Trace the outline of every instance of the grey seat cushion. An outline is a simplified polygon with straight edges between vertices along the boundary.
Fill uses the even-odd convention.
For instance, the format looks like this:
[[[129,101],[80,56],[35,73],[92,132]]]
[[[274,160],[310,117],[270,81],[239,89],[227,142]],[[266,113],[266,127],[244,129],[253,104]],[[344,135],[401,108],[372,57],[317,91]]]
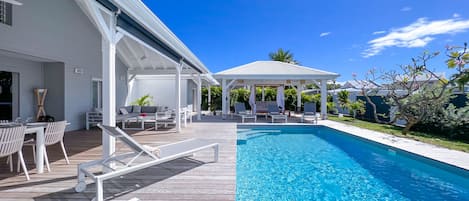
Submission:
[[[124,108],[126,109],[128,113],[132,113],[132,106],[125,106]]]
[[[117,121],[121,121],[127,119],[135,117],[136,117],[140,114],[132,113],[128,113],[130,114],[124,114],[126,115],[120,114],[122,115],[117,115],[116,118]]]
[[[156,113],[157,111],[157,106],[142,106],[141,109],[141,113]]]
[[[133,107],[132,105],[132,113],[141,113],[141,106],[134,105]]]

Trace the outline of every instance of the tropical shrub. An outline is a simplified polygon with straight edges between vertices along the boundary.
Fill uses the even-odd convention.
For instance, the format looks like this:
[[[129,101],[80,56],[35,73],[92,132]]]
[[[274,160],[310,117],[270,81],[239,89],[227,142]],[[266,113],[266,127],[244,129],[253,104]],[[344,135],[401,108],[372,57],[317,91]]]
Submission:
[[[356,100],[358,101],[352,102],[347,104],[347,108],[351,111],[353,118],[356,118],[356,115],[359,114],[364,114],[366,110],[365,103],[365,102],[361,100]]]

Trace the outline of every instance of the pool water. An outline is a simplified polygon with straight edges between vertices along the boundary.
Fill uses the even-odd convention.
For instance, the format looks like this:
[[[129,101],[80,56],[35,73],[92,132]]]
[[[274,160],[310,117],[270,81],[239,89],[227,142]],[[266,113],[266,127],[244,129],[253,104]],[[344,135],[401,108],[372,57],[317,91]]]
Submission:
[[[364,140],[336,130],[320,126],[272,126],[244,127],[238,127],[237,164],[237,182],[236,197],[237,201],[252,200],[365,200],[453,200],[458,201],[469,200],[469,175],[468,171],[457,168],[399,150],[393,150],[386,146]]]

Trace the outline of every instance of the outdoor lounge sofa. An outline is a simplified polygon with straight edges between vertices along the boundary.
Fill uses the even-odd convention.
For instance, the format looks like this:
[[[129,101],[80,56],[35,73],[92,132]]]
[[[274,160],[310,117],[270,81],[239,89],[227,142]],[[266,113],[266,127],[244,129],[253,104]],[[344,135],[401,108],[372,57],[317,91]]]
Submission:
[[[176,159],[189,156],[199,151],[207,149],[214,149],[214,162],[218,162],[218,155],[219,147],[218,143],[213,143],[198,139],[191,139],[165,145],[154,147],[140,144],[127,134],[120,129],[116,127],[105,126],[98,124],[98,127],[102,129],[105,133],[114,137],[129,147],[132,151],[128,153],[118,154],[114,153],[110,156],[105,158],[79,164],[77,176],[78,182],[75,188],[75,192],[83,192],[86,188],[86,177],[93,179],[96,185],[96,198],[93,200],[102,201],[103,199],[103,181],[113,178],[119,177],[146,168]]]
[[[276,105],[276,101],[256,101],[256,113],[259,114],[265,114],[267,118],[268,112],[268,106],[271,105]]]
[[[257,121],[257,117],[256,114],[252,114],[252,112],[246,110],[245,105],[245,104],[240,102],[236,102],[234,106],[235,108],[235,115],[240,116],[242,120],[242,123],[244,123],[244,120],[247,119],[254,119],[254,123],[255,122]]]
[[[167,107],[159,106],[126,106],[120,108],[115,120],[122,123],[122,129],[134,129],[143,130],[145,122],[150,122],[155,124],[155,131],[158,125],[162,125],[166,126],[171,124],[175,124],[174,116],[171,112]],[[137,128],[128,128],[127,123],[132,121],[140,122],[141,127]]]

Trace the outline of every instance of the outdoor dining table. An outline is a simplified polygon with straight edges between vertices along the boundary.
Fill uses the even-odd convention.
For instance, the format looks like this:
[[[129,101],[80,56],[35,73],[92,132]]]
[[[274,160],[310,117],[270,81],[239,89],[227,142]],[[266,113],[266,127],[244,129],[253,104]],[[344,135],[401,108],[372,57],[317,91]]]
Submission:
[[[47,125],[46,123],[30,123],[32,124],[27,124],[27,126],[25,130],[25,134],[31,134],[36,133],[36,163],[37,173],[40,174],[44,172],[44,152],[45,140],[44,131]]]

